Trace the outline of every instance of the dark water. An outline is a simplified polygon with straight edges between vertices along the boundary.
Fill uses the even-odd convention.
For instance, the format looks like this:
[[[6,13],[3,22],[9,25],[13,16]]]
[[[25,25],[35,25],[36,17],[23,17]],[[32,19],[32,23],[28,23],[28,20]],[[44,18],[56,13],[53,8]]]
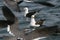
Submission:
[[[32,3],[28,3],[24,2],[19,5],[22,6],[26,6],[30,9],[28,10],[38,9],[42,9],[36,16],[36,20],[38,20],[42,18],[46,19],[46,22],[45,20],[44,25],[49,26],[57,25],[60,26],[60,0],[33,0],[36,1],[47,1],[57,6],[51,8],[51,7],[44,6],[39,4]],[[24,12],[23,11],[19,13],[20,12],[17,12],[13,11],[15,15],[16,15],[19,20],[19,29],[27,28],[30,22],[31,21],[28,22],[26,21],[24,15],[23,17]],[[40,40],[60,40],[60,36],[49,36],[49,37],[42,39]],[[5,19],[3,15],[2,14],[2,10],[0,10],[0,20],[1,20]],[[7,33],[6,29],[3,30],[2,31],[1,29],[0,34],[5,33],[3,34]],[[0,0],[0,7],[3,5],[3,2]],[[0,40],[4,39],[2,38],[1,36]],[[21,6],[21,8],[22,8],[22,7]],[[0,8],[0,9],[1,9],[2,8]],[[59,26],[59,28],[60,28],[60,27]]]

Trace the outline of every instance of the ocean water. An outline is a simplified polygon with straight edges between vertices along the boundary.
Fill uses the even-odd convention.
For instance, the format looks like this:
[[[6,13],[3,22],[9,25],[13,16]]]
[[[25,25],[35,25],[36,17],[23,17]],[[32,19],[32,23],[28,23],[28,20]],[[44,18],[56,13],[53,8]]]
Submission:
[[[19,5],[22,11],[24,7],[28,7],[30,9],[28,10],[32,10],[37,9],[35,10],[39,9],[43,9],[37,14],[35,20],[36,18],[36,21],[40,19],[46,19],[46,20],[43,25],[45,25],[49,27],[50,26],[58,25],[60,29],[60,0],[33,0],[36,1],[43,1],[41,2],[45,1],[49,2],[55,5],[55,7],[48,7],[43,5],[32,3],[28,3],[24,2]],[[19,29],[21,29],[29,27],[30,21],[30,19],[27,23],[25,16],[24,18],[24,11],[20,12],[17,12],[13,11],[14,15],[15,14],[19,21]],[[60,40],[60,36],[49,36],[49,37],[42,39],[40,40]],[[0,0],[0,20],[4,20],[5,18],[2,13],[1,6],[5,4],[2,3],[4,2]],[[3,34],[7,33],[5,28],[4,30],[0,30],[0,34],[2,34],[3,32]],[[3,40],[2,36],[0,39],[1,40]]]

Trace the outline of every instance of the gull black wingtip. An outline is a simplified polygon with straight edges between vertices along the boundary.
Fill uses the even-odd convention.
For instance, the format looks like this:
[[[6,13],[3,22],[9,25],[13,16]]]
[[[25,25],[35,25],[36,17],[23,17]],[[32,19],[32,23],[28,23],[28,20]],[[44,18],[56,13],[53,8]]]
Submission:
[[[11,21],[16,21],[14,19],[16,18],[12,11],[6,6],[2,6],[2,10],[3,14],[6,18],[6,19]],[[12,19],[13,20],[11,20],[11,19]]]
[[[17,12],[21,12],[19,5],[20,4],[24,1],[22,0],[18,2],[17,3]]]
[[[19,4],[20,4],[24,1],[22,0],[18,2],[16,3]]]
[[[26,17],[31,18],[31,16],[35,14],[37,12],[35,11],[31,11],[33,12],[29,12],[26,16]]]
[[[15,16],[10,9],[6,6],[2,6],[2,10],[3,14],[6,19],[7,20],[0,20],[0,28],[4,28],[8,26],[6,25],[10,25],[14,24],[16,16],[15,18]]]

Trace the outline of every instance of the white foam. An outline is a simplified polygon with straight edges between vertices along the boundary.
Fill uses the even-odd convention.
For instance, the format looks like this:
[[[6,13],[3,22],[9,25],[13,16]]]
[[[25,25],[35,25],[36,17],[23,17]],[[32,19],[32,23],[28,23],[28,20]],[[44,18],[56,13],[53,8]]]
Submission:
[[[48,37],[39,37],[32,40],[38,40],[43,39]]]

